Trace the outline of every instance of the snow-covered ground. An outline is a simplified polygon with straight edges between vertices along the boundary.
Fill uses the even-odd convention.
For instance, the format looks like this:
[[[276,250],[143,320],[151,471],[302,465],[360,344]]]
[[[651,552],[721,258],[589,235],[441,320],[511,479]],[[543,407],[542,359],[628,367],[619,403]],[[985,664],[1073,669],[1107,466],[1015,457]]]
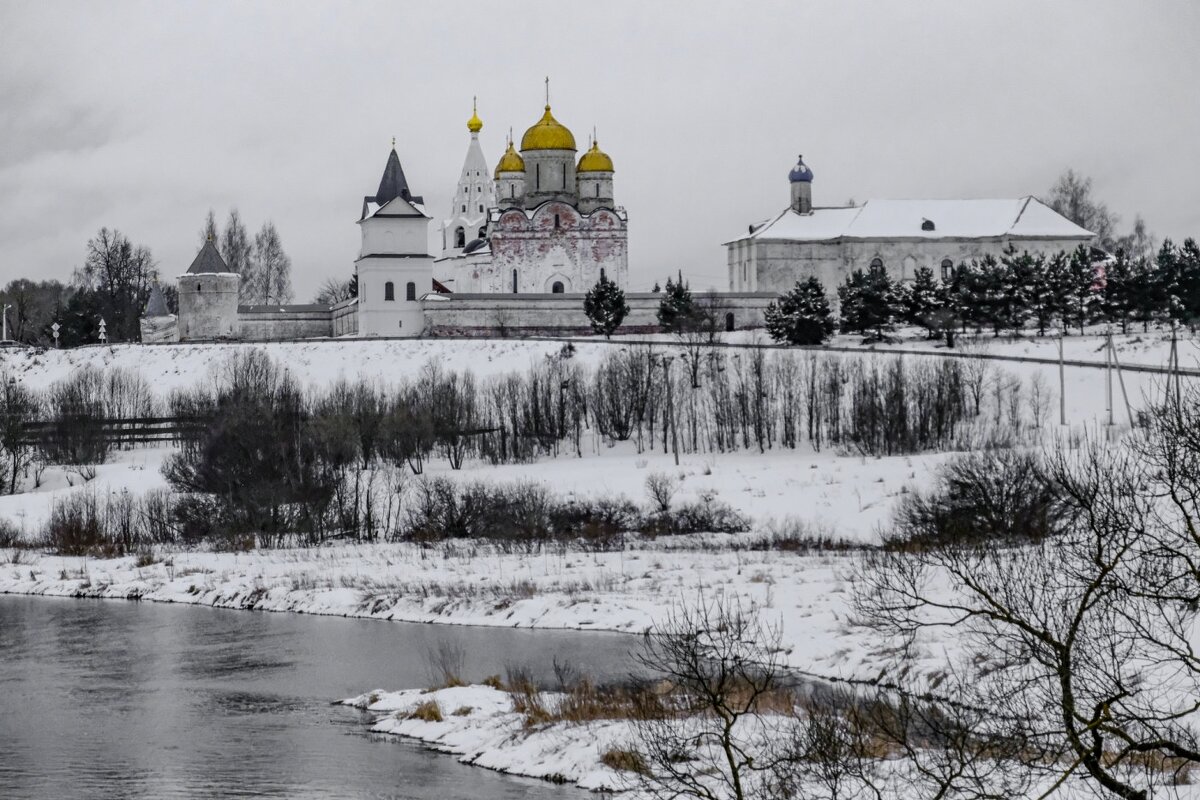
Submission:
[[[557,723],[526,730],[523,715],[513,710],[511,694],[486,686],[463,686],[430,691],[414,690],[391,692],[375,691],[342,702],[379,715],[371,730],[418,740],[440,751],[460,756],[460,761],[508,773],[574,784],[597,791],[619,791],[630,786],[626,776],[601,763],[604,752],[627,744],[633,728],[627,721],[593,721],[579,724]],[[410,716],[419,705],[435,703],[443,720],[428,721]]]

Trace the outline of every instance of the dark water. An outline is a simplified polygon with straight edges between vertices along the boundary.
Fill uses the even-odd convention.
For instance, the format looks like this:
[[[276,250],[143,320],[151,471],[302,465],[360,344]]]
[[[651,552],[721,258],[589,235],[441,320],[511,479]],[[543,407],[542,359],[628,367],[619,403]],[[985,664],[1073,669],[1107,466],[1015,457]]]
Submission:
[[[0,596],[0,798],[212,798],[217,797],[499,799],[583,798],[588,793],[466,766],[415,744],[367,733],[368,715],[329,702],[376,688],[394,689],[429,685],[426,653],[442,639],[460,643],[468,653],[468,680],[503,671],[507,663],[527,663],[547,672],[554,654],[584,665],[596,676],[624,674],[630,639],[618,635],[417,625],[116,601],[64,600]]]

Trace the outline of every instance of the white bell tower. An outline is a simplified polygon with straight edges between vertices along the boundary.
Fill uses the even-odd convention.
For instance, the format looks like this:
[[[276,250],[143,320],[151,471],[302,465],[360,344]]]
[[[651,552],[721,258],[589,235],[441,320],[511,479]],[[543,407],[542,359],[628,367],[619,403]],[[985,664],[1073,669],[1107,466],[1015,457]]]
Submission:
[[[477,114],[477,108],[473,102],[473,113],[467,124],[470,135],[470,142],[458,184],[453,198],[449,217],[442,222],[442,258],[459,254],[467,243],[481,237],[486,225],[488,209],[494,206],[496,198],[495,187],[487,162],[482,152],[478,137],[483,125]]]

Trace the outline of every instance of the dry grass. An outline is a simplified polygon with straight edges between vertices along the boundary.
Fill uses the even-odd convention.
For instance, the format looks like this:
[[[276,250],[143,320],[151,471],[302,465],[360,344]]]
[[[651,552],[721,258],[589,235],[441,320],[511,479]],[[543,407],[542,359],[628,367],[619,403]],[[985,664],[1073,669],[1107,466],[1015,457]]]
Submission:
[[[469,716],[473,712],[474,708],[470,706],[464,706],[461,706],[452,713],[453,716]]]
[[[444,720],[440,707],[437,702],[433,700],[429,700],[421,703],[407,714],[407,718],[421,720],[427,722],[443,722]]]
[[[645,760],[637,751],[623,748],[610,748],[601,755],[601,763],[616,771],[629,772],[640,774],[646,774],[648,770]]]

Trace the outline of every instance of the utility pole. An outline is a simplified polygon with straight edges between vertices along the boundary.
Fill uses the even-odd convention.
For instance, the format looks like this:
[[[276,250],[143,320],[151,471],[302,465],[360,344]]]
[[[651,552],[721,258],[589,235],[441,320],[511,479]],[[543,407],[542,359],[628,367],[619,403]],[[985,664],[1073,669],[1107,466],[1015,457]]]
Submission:
[[[1064,367],[1063,330],[1061,328],[1058,342],[1059,368],[1060,392],[1059,391],[1060,406],[1060,425],[1064,426],[1067,424],[1066,417],[1065,392],[1065,371]]]
[[[1113,404],[1113,399],[1112,364],[1114,356],[1111,329],[1106,331],[1105,355],[1105,381],[1107,426],[1112,427],[1114,423]]]
[[[664,355],[663,359],[664,379],[666,387],[667,418],[671,431],[671,440],[675,465],[679,466],[679,460],[677,430],[677,426],[674,417],[674,411],[672,397],[672,385],[669,368],[672,360],[671,356]]]
[[[3,330],[2,341],[8,341],[7,326],[7,312],[12,306],[6,303],[3,307]]]

